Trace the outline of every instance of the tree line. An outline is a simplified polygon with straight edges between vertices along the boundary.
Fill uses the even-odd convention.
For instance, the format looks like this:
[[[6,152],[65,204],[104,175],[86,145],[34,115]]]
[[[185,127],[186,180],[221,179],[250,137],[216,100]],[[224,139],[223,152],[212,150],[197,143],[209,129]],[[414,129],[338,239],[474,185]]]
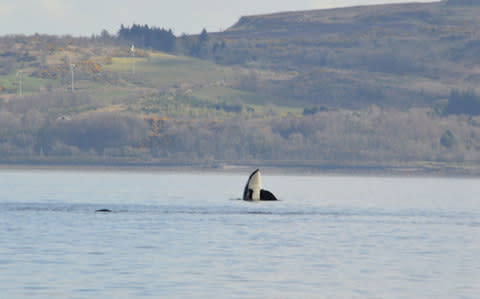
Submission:
[[[122,24],[118,32],[117,37],[135,44],[135,46],[146,49],[149,48],[154,49],[159,51],[170,52],[174,50],[176,38],[171,29],[168,30],[163,28],[154,27],[150,27],[147,25],[142,25],[134,24],[130,27],[126,27]]]
[[[415,109],[407,111],[383,110],[375,106],[357,111],[317,109],[307,109],[303,115],[288,115],[269,118],[237,113],[216,121],[207,118],[197,119],[181,119],[158,118],[125,112],[102,110],[101,104],[87,94],[63,92],[56,92],[14,98],[9,101],[0,101],[0,160],[4,162],[25,161],[68,161],[72,163],[97,161],[112,162],[140,162],[144,163],[167,162],[172,163],[203,162],[267,161],[281,163],[288,161],[295,163],[327,163],[337,165],[392,165],[420,161],[446,161],[455,162],[476,161],[480,160],[480,118],[475,116],[451,115],[443,117],[433,114],[431,110]]]
[[[204,58],[208,56],[210,52],[216,52],[226,47],[225,42],[221,42],[210,45],[210,39],[206,29],[203,29],[199,35],[188,35],[184,34],[179,38],[174,35],[171,29],[159,28],[154,26],[150,27],[147,25],[140,25],[135,23],[131,26],[125,26],[122,24],[118,32],[114,38],[118,40],[131,42],[137,47],[145,49],[151,49],[171,53],[183,54],[186,55],[200,58]],[[108,32],[104,32],[101,36],[108,36]]]
[[[476,95],[475,91],[473,89],[463,90],[454,89],[452,90],[448,99],[447,105],[445,106],[443,111],[444,115],[461,114],[472,116],[480,115],[480,97]]]

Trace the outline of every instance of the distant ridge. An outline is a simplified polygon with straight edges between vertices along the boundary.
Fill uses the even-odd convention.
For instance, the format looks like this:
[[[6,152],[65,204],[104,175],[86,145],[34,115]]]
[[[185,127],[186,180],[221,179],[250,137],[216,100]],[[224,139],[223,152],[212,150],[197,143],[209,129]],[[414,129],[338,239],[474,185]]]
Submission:
[[[478,6],[480,5],[480,1],[476,0],[446,0],[446,5],[449,6]]]
[[[404,3],[364,5],[346,7],[297,11],[287,11],[268,14],[243,16],[232,26],[225,31],[230,32],[249,30],[261,30],[266,28],[276,30],[283,26],[295,24],[301,24],[305,25],[312,24],[325,24],[340,23],[344,21],[350,22],[361,21],[373,16],[378,17],[384,16],[386,23],[392,15],[395,22],[398,17],[417,16],[422,17],[422,13],[430,13],[430,9],[437,7],[448,6],[480,6],[480,0],[442,0],[422,3],[405,1]]]
[[[436,7],[447,5],[456,6],[472,4],[474,0],[445,0],[423,3],[411,2],[387,4],[364,5],[345,7],[297,11],[287,11],[268,14],[243,16],[232,26],[225,31],[227,32],[244,31],[255,30],[253,31],[272,30],[278,32],[281,27],[294,26],[294,31],[307,29],[297,27],[300,26],[318,25],[319,24],[326,25],[346,23],[355,23],[363,21],[369,22],[373,16],[376,19],[384,17],[384,22],[394,22],[407,16],[428,17],[422,14]]]

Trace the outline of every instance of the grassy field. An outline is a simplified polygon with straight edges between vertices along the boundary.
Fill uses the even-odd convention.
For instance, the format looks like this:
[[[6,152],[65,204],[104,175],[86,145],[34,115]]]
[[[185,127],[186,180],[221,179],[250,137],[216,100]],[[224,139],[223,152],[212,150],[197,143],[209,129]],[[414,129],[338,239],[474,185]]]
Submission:
[[[23,93],[35,93],[47,88],[47,86],[57,84],[58,80],[45,79],[24,75],[22,78],[22,89]],[[18,93],[19,87],[19,78],[14,74],[10,74],[5,76],[0,76],[0,86],[1,86],[7,89],[7,93],[14,93],[14,94]]]
[[[273,99],[269,97],[245,91],[243,91],[229,87],[223,86],[206,86],[208,87],[201,88],[193,92],[192,94],[197,97],[204,100],[208,101],[223,102],[234,103],[240,101],[250,104],[266,104],[273,101]]]
[[[218,66],[212,63],[187,57],[175,56],[157,52],[151,52],[148,58],[143,57],[139,58],[135,58],[135,76],[143,81],[156,86],[168,87],[174,85],[181,86],[182,84],[195,85],[201,85],[224,80],[232,76],[232,68]],[[105,65],[104,69],[108,71],[117,72],[126,75],[131,76],[132,72],[132,57],[113,57],[111,65]]]

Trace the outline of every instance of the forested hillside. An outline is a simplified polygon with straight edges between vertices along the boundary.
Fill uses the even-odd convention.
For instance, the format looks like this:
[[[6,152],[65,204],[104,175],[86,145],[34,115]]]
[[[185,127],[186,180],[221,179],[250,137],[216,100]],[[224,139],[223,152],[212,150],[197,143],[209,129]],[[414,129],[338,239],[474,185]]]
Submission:
[[[410,166],[425,169],[452,167],[468,172],[476,171],[480,157],[480,68],[477,56],[480,51],[480,5],[458,0],[426,4],[403,4],[370,6],[243,17],[233,26],[224,32],[174,36],[171,30],[143,25],[121,26],[117,33],[101,32],[98,36],[82,37],[35,35],[0,37],[0,163],[12,163],[187,165],[218,166],[228,164],[295,166],[321,168]]]

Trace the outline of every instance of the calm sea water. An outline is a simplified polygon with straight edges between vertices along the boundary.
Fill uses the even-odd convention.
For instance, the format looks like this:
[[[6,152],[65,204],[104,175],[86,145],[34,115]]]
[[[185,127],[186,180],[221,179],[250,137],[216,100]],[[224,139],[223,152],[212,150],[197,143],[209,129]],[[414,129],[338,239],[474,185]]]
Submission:
[[[1,170],[0,175],[0,298],[276,298],[480,298],[480,179],[350,177],[328,176],[280,176],[263,172],[263,187],[272,191],[280,198],[279,202],[251,203],[233,199],[241,197],[248,174],[102,172],[98,171],[15,171]],[[110,208],[114,213],[103,214],[93,212],[101,208]]]

